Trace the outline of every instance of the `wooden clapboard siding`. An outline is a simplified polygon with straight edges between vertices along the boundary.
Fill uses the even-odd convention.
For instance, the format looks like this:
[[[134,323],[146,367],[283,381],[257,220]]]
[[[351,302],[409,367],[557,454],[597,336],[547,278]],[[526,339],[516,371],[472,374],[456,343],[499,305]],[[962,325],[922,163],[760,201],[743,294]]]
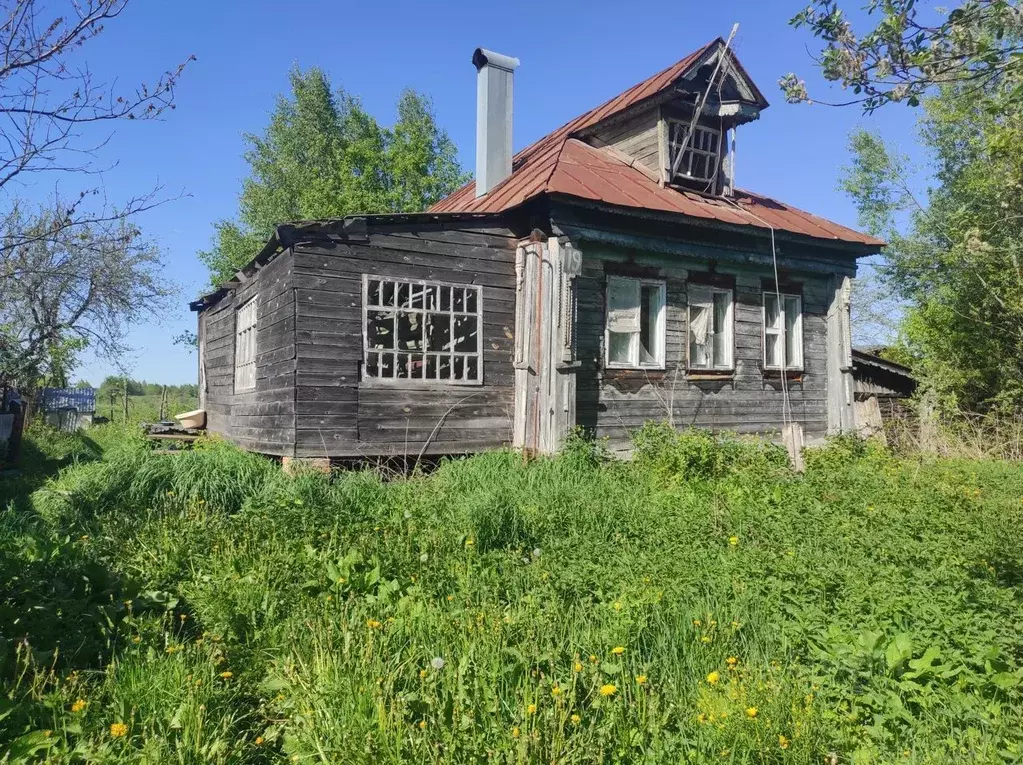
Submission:
[[[273,455],[288,456],[294,453],[295,425],[295,305],[290,253],[284,252],[257,271],[239,287],[199,314],[200,334],[203,340],[203,359],[206,389],[203,393],[203,405],[207,413],[207,428],[250,450]],[[256,347],[256,387],[251,390],[234,392],[235,316],[237,308],[253,298],[257,300]]]
[[[362,457],[473,452],[510,444],[512,427],[515,282],[514,251],[516,240],[508,230],[470,226],[472,224],[383,226],[370,224],[364,241],[319,241],[293,247],[296,344],[295,455],[299,457]],[[415,279],[481,286],[483,314],[483,385],[360,381],[363,358],[362,285],[365,273],[386,278]]]
[[[627,449],[631,433],[650,420],[672,420],[677,427],[693,426],[747,433],[775,434],[782,428],[782,382],[763,370],[762,306],[764,282],[771,272],[748,267],[721,270],[734,278],[734,372],[728,379],[692,380],[686,375],[686,324],[689,287],[702,271],[689,262],[686,267],[667,265],[664,257],[631,251],[626,268],[639,269],[666,281],[666,370],[662,373],[604,371],[605,294],[608,272],[622,272],[622,253],[583,246],[583,271],[576,281],[578,307],[577,350],[579,365],[576,408],[578,423],[597,436],[609,438],[613,448]],[[827,430],[826,317],[828,306],[828,280],[819,274],[792,275],[792,280],[800,282],[803,299],[804,371],[788,383],[791,418],[802,424],[808,438],[823,436]]]
[[[619,121],[612,121],[601,126],[593,132],[591,139],[595,145],[611,147],[618,152],[631,158],[642,168],[659,178],[661,171],[660,157],[659,108],[653,107]]]

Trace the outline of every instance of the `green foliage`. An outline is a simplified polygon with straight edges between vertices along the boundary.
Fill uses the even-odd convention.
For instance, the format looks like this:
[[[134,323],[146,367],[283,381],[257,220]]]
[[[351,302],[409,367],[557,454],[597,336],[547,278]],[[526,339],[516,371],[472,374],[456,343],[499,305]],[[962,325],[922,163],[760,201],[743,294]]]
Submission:
[[[904,353],[925,384],[948,410],[1013,411],[1023,405],[1023,369],[1017,361],[1023,354],[1023,208],[1016,190],[1023,179],[1023,157],[1012,120],[1004,119],[1016,108],[1001,89],[982,93],[946,89],[927,102],[919,136],[935,161],[937,183],[922,201],[911,192],[907,161],[889,150],[879,138],[860,132],[852,137],[853,162],[842,183],[858,205],[862,225],[890,241],[879,276],[909,307],[899,329]]]
[[[404,91],[397,105],[397,120],[392,128],[383,127],[366,112],[357,98],[343,90],[333,91],[327,75],[317,67],[304,72],[295,67],[290,73],[291,94],[279,98],[264,134],[245,136],[249,147],[245,155],[251,174],[243,183],[238,220],[215,223],[214,248],[198,254],[209,269],[213,286],[229,279],[260,250],[276,224],[294,221],[338,217],[353,213],[419,212],[458,188],[467,178],[457,164],[455,146],[436,123],[429,99],[413,91]]]
[[[921,12],[924,4],[913,0],[872,0],[863,6],[868,23],[874,27],[858,33],[837,0],[813,0],[789,21],[795,28],[807,28],[824,46],[816,60],[825,78],[852,92],[853,97],[843,105],[860,104],[867,113],[887,104],[901,102],[916,107],[933,88],[960,84],[973,89],[982,89],[997,81],[1011,80],[1014,101],[1023,99],[1020,80],[1023,26],[1017,0],[964,0],[954,9],[940,7]],[[789,103],[807,102],[811,100],[804,83],[791,73],[779,81]]]
[[[845,438],[807,454],[807,473],[793,476],[774,445],[647,427],[639,439],[634,463],[620,462],[578,439],[558,458],[529,459],[499,451],[442,463],[432,475],[385,481],[373,472],[285,476],[274,463],[216,442],[177,457],[154,455],[137,442],[108,442],[102,460],[74,464],[32,496],[32,504],[0,515],[0,634],[4,639],[0,743],[14,762],[539,762],[822,762],[991,763],[1017,762],[1021,755],[1023,622],[1018,605],[1023,566],[1016,533],[1023,518],[1023,473],[1007,463],[899,460],[876,446]]]

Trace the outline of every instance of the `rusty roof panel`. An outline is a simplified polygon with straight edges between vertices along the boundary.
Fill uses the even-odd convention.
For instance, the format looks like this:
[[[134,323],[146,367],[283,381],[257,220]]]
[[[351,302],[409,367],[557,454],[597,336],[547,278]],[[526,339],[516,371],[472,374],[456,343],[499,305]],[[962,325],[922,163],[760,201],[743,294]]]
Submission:
[[[720,37],[685,58],[582,115],[522,150],[513,157],[513,173],[481,198],[475,198],[475,186],[472,181],[431,207],[429,212],[497,213],[514,208],[541,194],[555,193],[616,206],[674,213],[731,224],[775,229],[816,238],[879,247],[885,245],[882,241],[769,198],[740,190],[730,199],[662,186],[641,171],[624,162],[610,152],[591,146],[573,136],[607,118],[630,108],[670,87],[715,45],[724,45]]]

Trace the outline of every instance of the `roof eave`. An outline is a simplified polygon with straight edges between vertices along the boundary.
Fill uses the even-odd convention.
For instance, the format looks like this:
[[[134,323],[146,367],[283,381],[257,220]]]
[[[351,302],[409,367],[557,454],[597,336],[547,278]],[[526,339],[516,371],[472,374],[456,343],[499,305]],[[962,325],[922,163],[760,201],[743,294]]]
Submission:
[[[752,225],[740,225],[718,220],[693,216],[682,213],[616,205],[557,192],[547,193],[551,200],[590,209],[600,210],[629,217],[666,222],[677,222],[682,221],[699,228],[710,228],[744,234],[765,237],[770,236],[766,227]],[[813,244],[819,246],[827,246],[845,251],[857,258],[867,257],[879,253],[881,246],[833,238],[824,238],[775,229],[775,236],[777,240],[801,244]]]

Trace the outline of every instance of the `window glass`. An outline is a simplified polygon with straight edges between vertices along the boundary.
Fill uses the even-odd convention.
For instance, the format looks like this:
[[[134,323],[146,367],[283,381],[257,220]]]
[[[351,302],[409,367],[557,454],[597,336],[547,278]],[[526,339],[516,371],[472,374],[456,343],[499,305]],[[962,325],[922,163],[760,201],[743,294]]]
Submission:
[[[689,293],[688,326],[689,348],[689,367],[696,369],[730,369],[732,365],[733,332],[732,327],[732,305],[733,299],[731,290],[699,287],[690,287]]]
[[[794,295],[783,295],[779,297],[776,293],[764,292],[764,363],[766,368],[775,368],[798,369],[802,367],[802,320],[801,297]]]
[[[622,277],[609,277],[607,291],[606,361],[609,366],[626,367],[659,367],[664,365],[664,336],[665,284],[661,282]]]

